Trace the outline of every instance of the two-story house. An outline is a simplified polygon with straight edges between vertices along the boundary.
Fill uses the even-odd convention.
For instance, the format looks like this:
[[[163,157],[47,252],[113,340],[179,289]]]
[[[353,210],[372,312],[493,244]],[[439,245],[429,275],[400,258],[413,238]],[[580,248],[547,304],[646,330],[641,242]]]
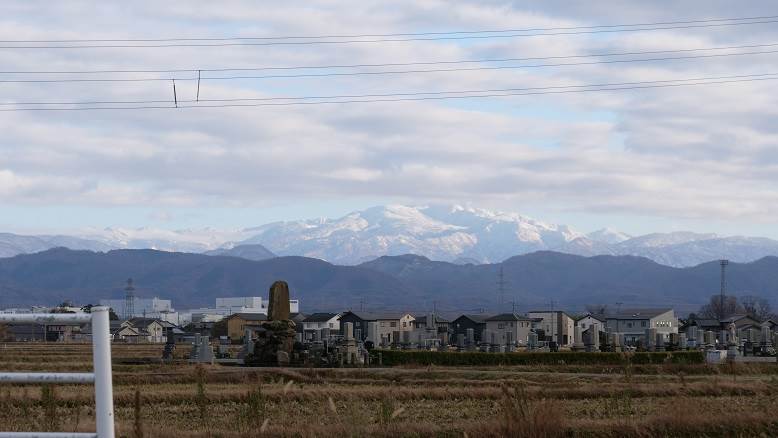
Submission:
[[[564,311],[548,310],[543,311],[532,311],[527,313],[527,317],[536,321],[533,328],[540,330],[544,333],[544,338],[538,340],[549,342],[554,342],[561,347],[571,347],[574,341],[574,335],[575,319]]]
[[[339,319],[341,315],[337,313],[313,313],[302,320],[302,328],[305,340],[311,340],[315,339],[315,332],[319,332],[323,329],[329,329],[333,335],[340,331],[340,321]]]
[[[485,318],[485,330],[482,336],[482,341],[492,344],[513,345],[526,345],[532,326],[533,320],[525,316],[512,313],[504,313]]]
[[[486,319],[492,315],[484,314],[464,314],[450,322],[450,329],[452,333],[452,338],[455,342],[460,334],[467,340],[467,329],[473,329],[474,341],[480,344],[483,331],[486,329]]]
[[[408,313],[398,312],[380,313],[347,311],[339,317],[341,335],[343,335],[344,327],[344,323],[352,323],[355,336],[362,340],[368,339],[368,333],[369,323],[376,323],[369,325],[376,328],[377,333],[372,338],[379,340],[380,345],[388,345],[397,342],[401,342],[403,339],[395,339],[395,332],[408,332],[413,330],[413,323],[414,319],[412,315]]]
[[[624,342],[628,345],[635,345],[638,341],[646,342],[646,330],[653,328],[666,339],[670,333],[678,333],[679,323],[673,309],[667,308],[661,309],[624,309],[606,316],[605,326],[606,330],[615,333],[620,333],[624,335]]]

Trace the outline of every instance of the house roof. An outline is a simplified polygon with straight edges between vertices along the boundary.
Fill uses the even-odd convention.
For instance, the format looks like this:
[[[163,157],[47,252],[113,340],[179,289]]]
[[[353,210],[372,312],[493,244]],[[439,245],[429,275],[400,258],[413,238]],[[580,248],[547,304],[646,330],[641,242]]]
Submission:
[[[133,317],[126,321],[134,327],[140,327],[144,328],[155,322],[157,322],[164,326],[166,325],[157,319],[153,318]]]
[[[306,317],[302,322],[326,322],[340,315],[336,313],[331,313],[321,312],[319,313],[314,313]]]
[[[485,323],[487,319],[492,316],[489,314],[462,314],[453,321],[455,321],[464,318],[468,319],[473,322],[477,324],[481,324]]]
[[[436,323],[449,323],[450,321],[437,314],[432,314]],[[416,321],[422,321],[426,322],[427,315],[418,315],[420,316],[413,315]]]
[[[526,313],[528,314],[528,315],[532,313],[559,313],[563,314],[572,319],[576,319],[575,318],[565,311],[559,310],[534,310]]]
[[[732,315],[728,317],[721,320],[722,323],[730,323],[739,321],[747,318],[752,320],[758,322],[756,319],[751,317],[751,316],[743,314],[740,314],[736,315]]]
[[[374,312],[358,312],[348,311],[341,315],[341,319],[348,314],[352,314],[361,319],[365,321],[388,320],[399,320],[409,313],[397,312],[376,313]]]
[[[239,318],[245,321],[267,321],[267,315],[263,313],[236,313],[229,316],[228,319]]]
[[[671,308],[647,308],[643,309],[623,309],[617,312],[611,313],[606,315],[607,320],[608,319],[631,320],[650,319],[674,309]]]
[[[513,313],[504,313],[495,315],[486,319],[486,321],[532,321],[533,319],[520,315]]]
[[[601,322],[605,322],[606,318],[606,316],[597,314],[588,313],[576,319],[576,321],[579,321],[584,319],[588,317],[590,317],[596,320]]]

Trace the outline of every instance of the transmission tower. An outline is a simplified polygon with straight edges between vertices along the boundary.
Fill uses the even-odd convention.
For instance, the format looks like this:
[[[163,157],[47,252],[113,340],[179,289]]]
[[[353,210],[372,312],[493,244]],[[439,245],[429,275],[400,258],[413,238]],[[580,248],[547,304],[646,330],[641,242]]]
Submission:
[[[135,290],[132,278],[127,279],[127,286],[124,288],[125,292],[124,319],[126,320],[134,317]]]
[[[505,280],[504,275],[503,267],[500,266],[497,283],[498,289],[498,302],[501,309],[504,303],[506,284],[507,284]]]
[[[728,315],[725,315],[724,307],[726,291],[726,268],[729,263],[729,261],[725,259],[720,260],[721,272],[721,283],[720,288],[719,307],[720,305],[719,314],[719,320],[723,319]]]

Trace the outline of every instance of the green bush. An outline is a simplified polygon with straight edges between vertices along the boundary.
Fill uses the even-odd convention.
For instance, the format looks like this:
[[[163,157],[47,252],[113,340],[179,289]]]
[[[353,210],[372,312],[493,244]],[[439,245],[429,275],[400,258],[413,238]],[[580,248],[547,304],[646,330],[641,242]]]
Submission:
[[[509,353],[455,352],[380,350],[374,350],[374,357],[380,351],[383,364],[388,366],[405,365],[480,366],[514,365],[623,365],[628,363],[637,364],[662,364],[666,363],[681,364],[699,364],[704,363],[704,355],[698,351],[682,352],[602,353],[566,352],[545,352],[529,353],[525,352]]]

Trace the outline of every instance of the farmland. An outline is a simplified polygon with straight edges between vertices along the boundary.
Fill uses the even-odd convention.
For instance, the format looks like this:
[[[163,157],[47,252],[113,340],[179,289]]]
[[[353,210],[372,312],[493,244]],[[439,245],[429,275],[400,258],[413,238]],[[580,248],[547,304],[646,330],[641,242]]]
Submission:
[[[411,366],[366,369],[252,368],[189,365],[180,360],[172,364],[159,363],[163,347],[154,345],[114,345],[114,392],[118,437],[167,437],[320,436],[552,436],[772,436],[778,428],[778,366],[711,366],[700,364],[493,366]],[[67,385],[48,387],[37,385],[0,386],[0,423],[5,430],[94,431],[92,385]],[[91,346],[75,344],[0,344],[0,371],[91,371]],[[179,348],[176,353],[182,359],[187,348]]]

